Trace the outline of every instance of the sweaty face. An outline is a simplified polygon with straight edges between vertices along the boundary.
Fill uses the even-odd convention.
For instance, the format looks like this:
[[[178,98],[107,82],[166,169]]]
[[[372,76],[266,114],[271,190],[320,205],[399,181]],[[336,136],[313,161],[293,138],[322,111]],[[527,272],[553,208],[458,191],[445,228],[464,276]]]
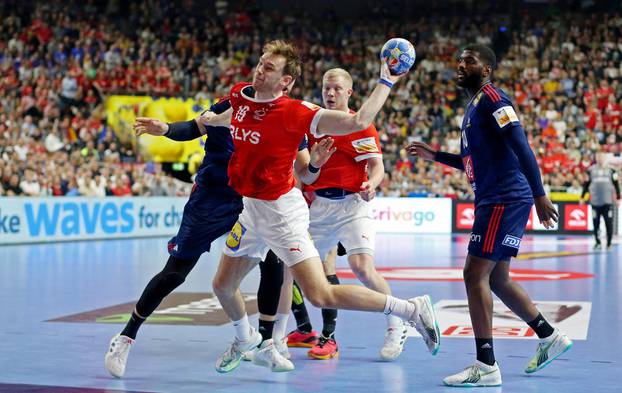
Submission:
[[[332,76],[324,77],[323,84],[322,94],[324,105],[327,109],[332,109],[343,110],[347,108],[349,99],[352,93],[352,85],[342,76],[338,76],[330,75]]]
[[[276,55],[269,53],[264,53],[261,57],[253,75],[253,86],[256,91],[261,92],[271,92],[277,90],[281,90],[285,89],[287,85],[283,85],[283,77],[284,79],[283,71],[285,64],[285,58],[282,56]]]
[[[480,60],[477,52],[464,50],[458,59],[458,64],[456,72],[456,82],[461,87],[469,89],[478,89],[483,79],[484,66]]]

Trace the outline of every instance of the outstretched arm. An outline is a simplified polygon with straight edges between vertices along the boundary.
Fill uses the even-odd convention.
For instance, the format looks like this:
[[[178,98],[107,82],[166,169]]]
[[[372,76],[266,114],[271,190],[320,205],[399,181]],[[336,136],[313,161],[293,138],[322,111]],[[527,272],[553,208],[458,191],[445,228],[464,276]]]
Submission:
[[[439,162],[440,163],[464,171],[464,167],[462,159],[460,155],[435,150],[430,146],[422,142],[413,142],[405,148],[408,153],[413,156],[422,158],[426,160]]]
[[[166,123],[153,118],[140,117],[135,120],[133,127],[137,135],[148,134],[156,136],[163,136],[176,141],[187,141],[195,139],[206,133],[204,126],[202,131],[196,118],[189,121],[170,123]]]
[[[355,114],[352,114],[341,111],[324,109],[318,114],[319,118],[316,129],[312,130],[317,136],[328,135],[345,135],[368,128],[384,104],[390,93],[391,87],[398,81],[401,76],[391,75],[386,62],[383,58],[381,62],[380,80],[372,92]]]

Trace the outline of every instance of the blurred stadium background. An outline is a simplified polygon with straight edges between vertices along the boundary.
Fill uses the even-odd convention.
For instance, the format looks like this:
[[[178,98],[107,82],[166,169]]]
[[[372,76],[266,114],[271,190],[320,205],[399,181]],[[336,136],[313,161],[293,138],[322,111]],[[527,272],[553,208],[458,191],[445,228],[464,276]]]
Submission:
[[[345,67],[355,79],[352,106],[355,110],[377,81],[378,51],[389,37],[403,37],[414,43],[418,56],[413,70],[400,81],[375,122],[382,143],[386,173],[374,202],[379,234],[377,264],[388,269],[408,265],[407,275],[424,265],[460,270],[468,237],[454,233],[469,232],[473,218],[472,193],[463,174],[443,166],[407,157],[401,148],[410,141],[419,140],[458,153],[465,95],[452,81],[458,48],[473,41],[492,46],[500,62],[493,81],[512,98],[541,168],[545,187],[560,210],[561,219],[554,236],[527,236],[522,267],[545,268],[554,276],[566,268],[587,273],[586,284],[536,282],[527,286],[537,299],[594,301],[592,331],[603,333],[577,345],[563,377],[518,380],[531,391],[584,391],[589,388],[574,379],[588,369],[606,379],[582,380],[592,388],[605,380],[612,392],[617,383],[616,356],[606,351],[621,339],[605,329],[620,330],[619,246],[605,256],[592,254],[592,238],[563,235],[587,235],[592,228],[591,206],[577,203],[596,152],[605,152],[607,165],[622,170],[622,5],[621,1],[508,0],[500,2],[445,0],[236,1],[92,0],[5,0],[0,3],[0,263],[0,297],[6,300],[0,310],[8,322],[0,333],[5,339],[7,357],[0,364],[1,381],[124,389],[123,381],[112,384],[103,370],[103,352],[112,331],[109,326],[41,323],[61,316],[135,300],[150,274],[160,270],[166,258],[166,238],[175,234],[194,175],[203,155],[203,140],[182,143],[146,136],[136,139],[130,127],[137,116],[156,117],[169,122],[191,119],[224,94],[235,82],[249,80],[263,43],[274,38],[289,38],[301,48],[305,59],[302,77],[290,95],[321,104],[321,77],[326,68]],[[196,353],[196,342],[183,341],[174,360],[188,366],[170,370],[172,359],[158,360],[158,349],[135,354],[162,364],[139,367],[127,387],[152,391],[150,374],[161,375],[166,391],[204,391],[202,372],[222,348],[209,344],[209,354]],[[400,366],[342,360],[332,389],[338,391],[348,384],[361,392],[383,379],[409,381],[409,365],[421,355],[412,350]],[[449,299],[464,299],[463,283],[417,283],[417,288]],[[207,291],[218,256],[216,247],[204,272],[191,279],[184,290]],[[297,374],[294,389],[309,391],[324,373],[300,361],[310,374]],[[212,326],[209,333],[187,329],[181,337],[200,340],[207,334],[230,338],[230,326]],[[438,362],[417,378],[439,380],[438,376],[453,370]],[[158,238],[56,244],[62,240],[127,238],[153,236]],[[343,331],[356,331],[370,322],[352,314]],[[461,350],[455,368],[472,354],[471,342],[451,345]],[[410,281],[392,281],[398,295],[412,294]],[[233,387],[217,381],[214,390],[249,391],[239,380]],[[409,391],[410,384],[397,386],[385,383],[380,391]],[[27,352],[14,335],[31,331]],[[50,355],[62,364],[63,372],[40,360]],[[532,234],[545,231],[533,218],[527,226]],[[145,330],[145,337],[164,335],[164,327]],[[243,288],[247,294],[256,290],[256,281]],[[0,391],[17,391],[15,387],[0,384]],[[362,350],[355,339],[348,351]],[[261,381],[265,370],[251,371]],[[43,242],[47,244],[6,246],[12,244]],[[559,310],[572,309],[572,303],[564,303]],[[186,371],[195,379],[189,386]],[[524,360],[504,359],[505,364]]]

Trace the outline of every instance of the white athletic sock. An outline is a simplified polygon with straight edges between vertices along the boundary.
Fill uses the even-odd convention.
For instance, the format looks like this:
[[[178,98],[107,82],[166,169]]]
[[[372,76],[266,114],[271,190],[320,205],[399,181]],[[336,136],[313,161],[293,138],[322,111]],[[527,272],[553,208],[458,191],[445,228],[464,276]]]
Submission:
[[[387,325],[388,329],[389,328],[401,327],[403,325],[403,321],[398,317],[396,315],[390,314],[386,315]]]
[[[277,314],[273,330],[273,337],[275,340],[282,339],[286,334],[287,324],[289,316],[289,312],[288,314],[279,314],[281,313]]]
[[[400,318],[407,321],[411,319],[412,316],[416,310],[415,304],[403,299],[396,298],[390,295],[386,295],[387,297],[384,312],[386,316],[391,314]]]
[[[233,326],[235,327],[236,333],[236,337],[241,341],[246,341],[250,340],[251,327],[249,323],[248,316],[246,313],[243,318],[237,321],[232,321]]]

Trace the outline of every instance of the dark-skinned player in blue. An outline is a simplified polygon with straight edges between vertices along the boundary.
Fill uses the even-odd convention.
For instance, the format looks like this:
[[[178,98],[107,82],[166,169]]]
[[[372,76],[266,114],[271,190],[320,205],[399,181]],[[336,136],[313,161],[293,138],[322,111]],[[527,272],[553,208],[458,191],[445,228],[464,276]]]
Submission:
[[[170,239],[168,243],[169,258],[164,268],[151,279],[141,295],[129,320],[123,330],[113,337],[105,357],[105,365],[110,374],[118,378],[124,375],[128,355],[141,325],[155,310],[166,296],[183,283],[204,252],[209,252],[212,242],[231,230],[243,208],[242,197],[228,185],[227,167],[234,147],[230,131],[227,127],[203,126],[199,118],[188,121],[168,124],[155,119],[138,118],[134,126],[137,135],[144,134],[161,135],[175,141],[188,141],[207,135],[204,148],[205,156],[197,172],[192,192],[186,205],[177,235]],[[283,266],[274,253],[269,252],[264,261],[259,264],[261,272],[258,294],[259,318],[259,330],[263,341],[271,339],[279,300],[279,294],[283,276]],[[221,113],[230,108],[230,102],[226,99],[211,106],[210,112]],[[300,151],[306,152],[298,157],[308,157],[306,139],[299,146]]]
[[[522,287],[510,278],[510,258],[516,256],[534,202],[539,219],[546,228],[553,227],[559,214],[545,193],[536,159],[510,99],[503,91],[492,84],[491,79],[496,60],[494,52],[488,46],[473,44],[465,47],[459,56],[456,77],[457,84],[465,90],[469,98],[461,130],[461,154],[453,154],[435,150],[423,142],[413,142],[405,148],[411,155],[438,162],[464,171],[475,194],[475,218],[463,273],[467,294],[470,315],[476,343],[477,362],[463,371],[443,379],[444,384],[450,386],[498,386],[502,383],[500,370],[494,356],[492,334],[493,292],[518,316],[532,328],[540,339],[536,354],[527,365],[525,372],[532,373],[540,370],[572,346],[570,339],[547,322]]]

